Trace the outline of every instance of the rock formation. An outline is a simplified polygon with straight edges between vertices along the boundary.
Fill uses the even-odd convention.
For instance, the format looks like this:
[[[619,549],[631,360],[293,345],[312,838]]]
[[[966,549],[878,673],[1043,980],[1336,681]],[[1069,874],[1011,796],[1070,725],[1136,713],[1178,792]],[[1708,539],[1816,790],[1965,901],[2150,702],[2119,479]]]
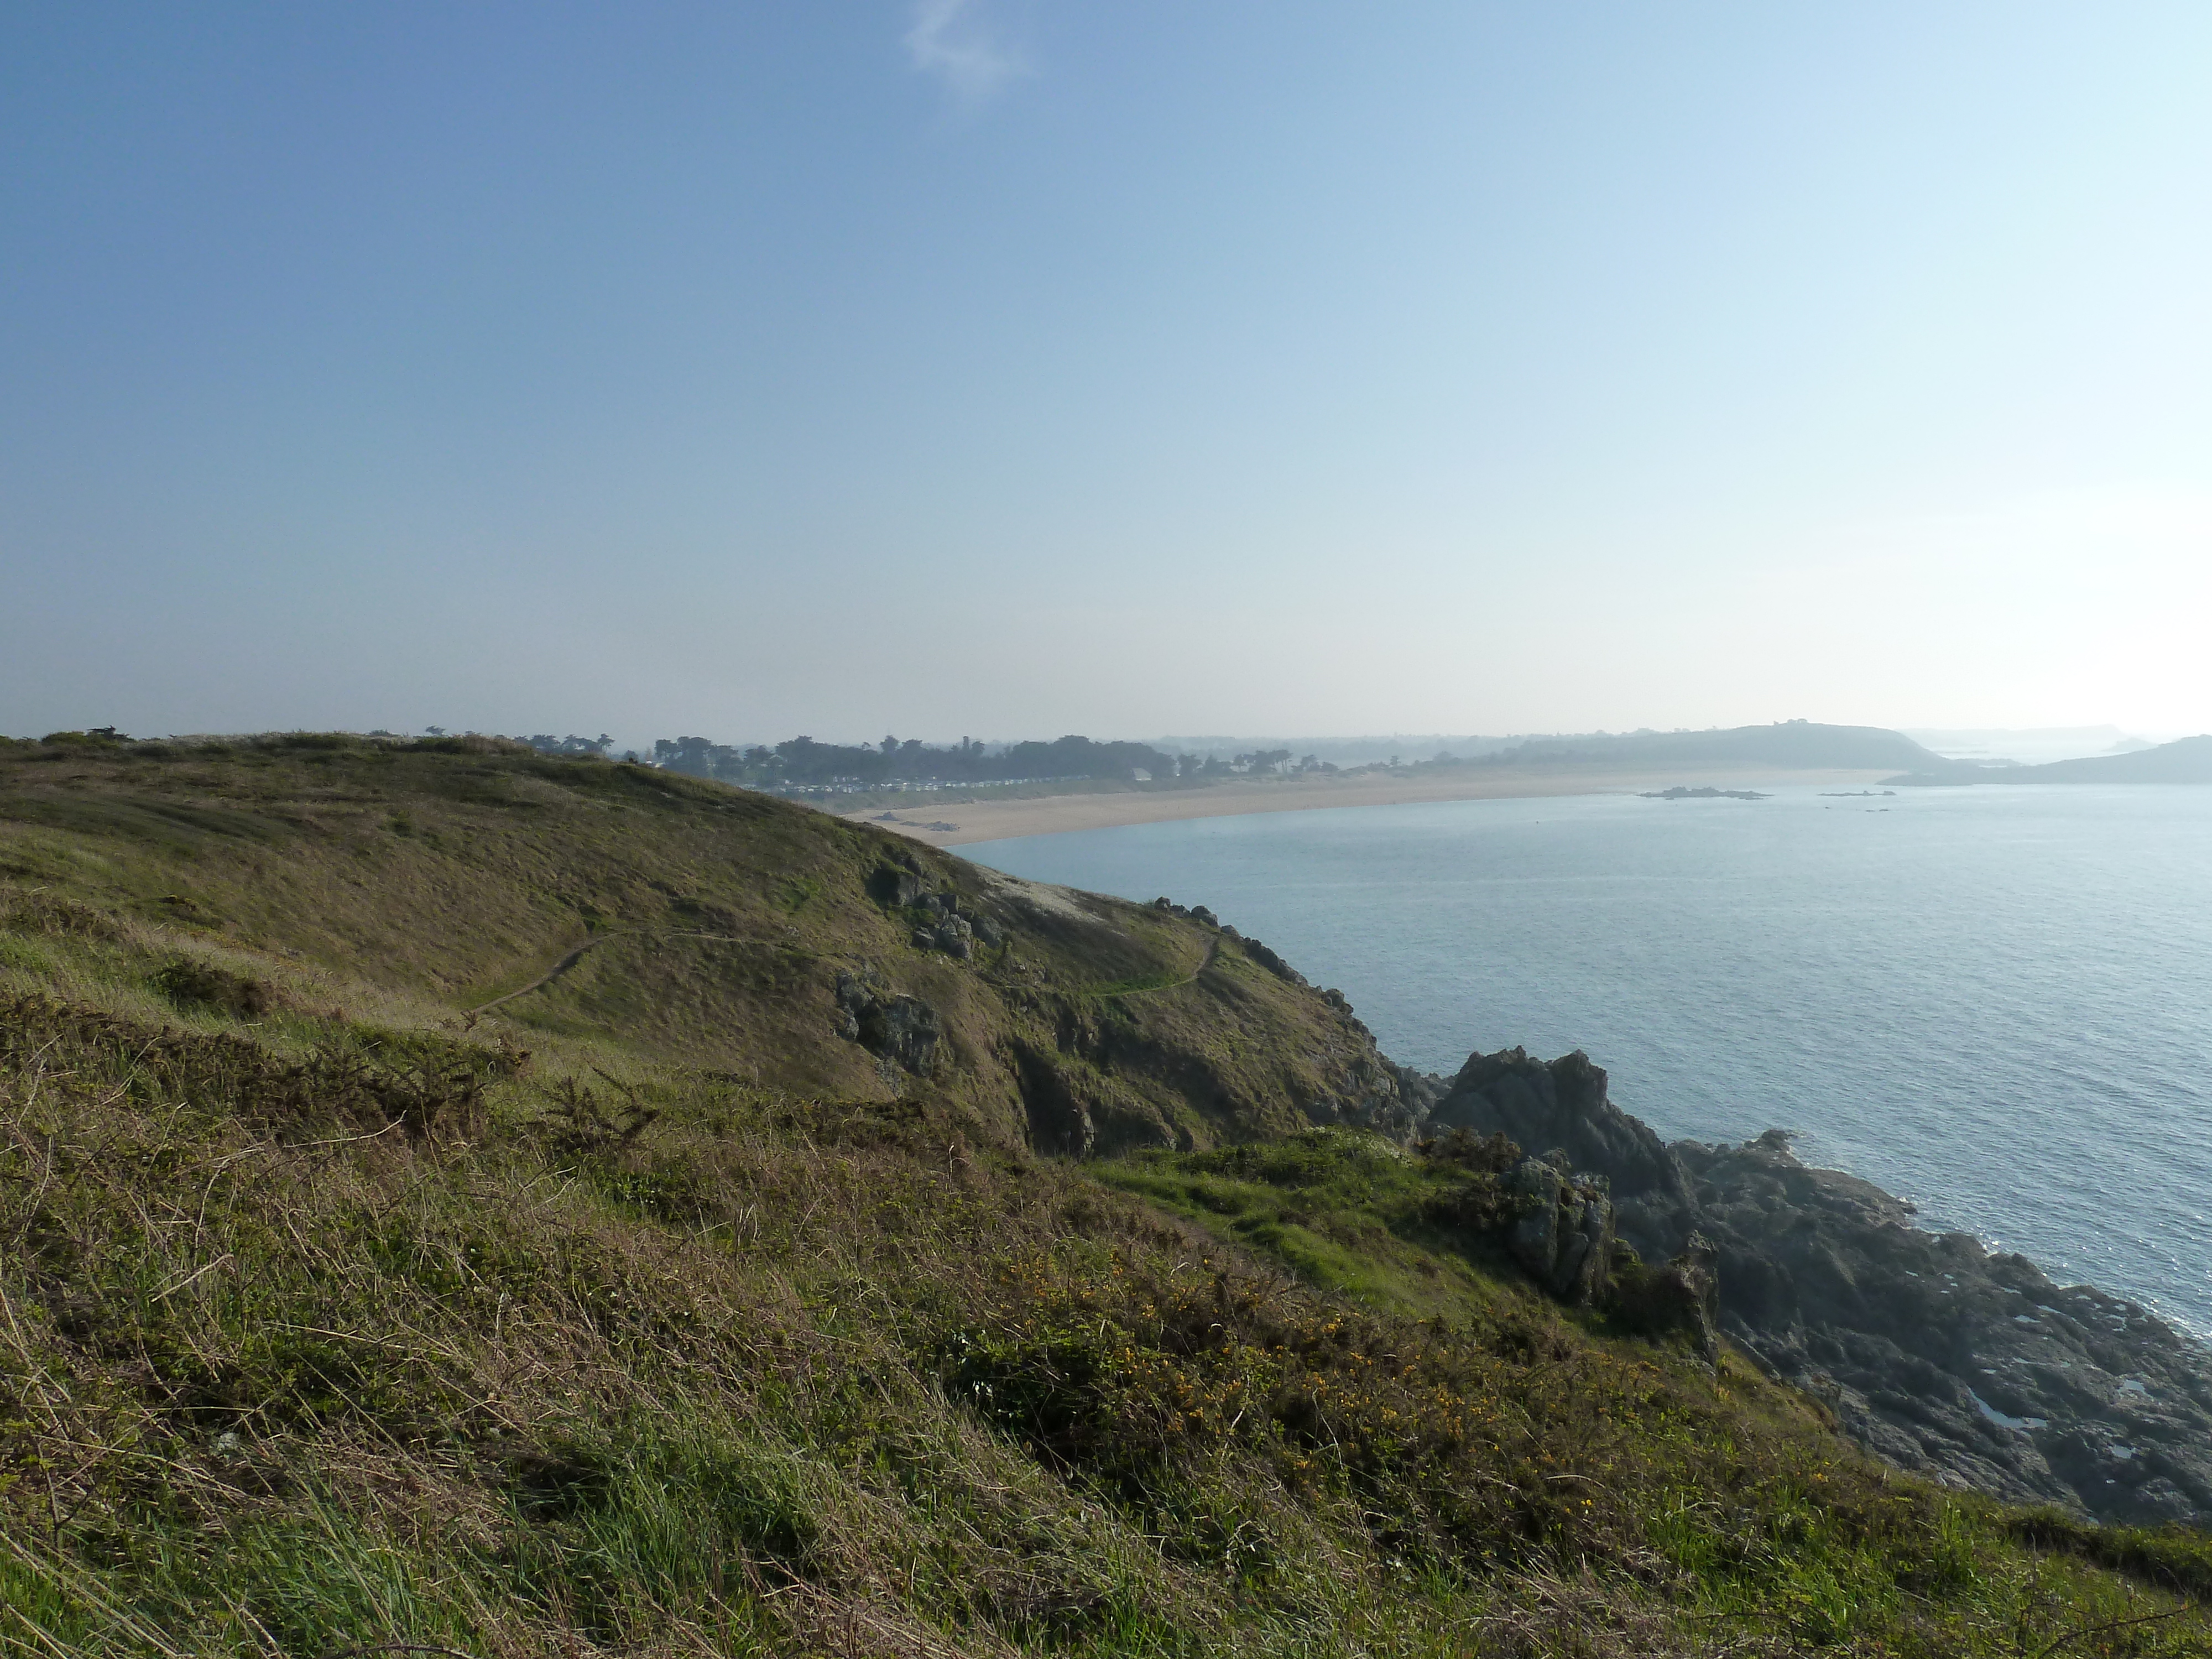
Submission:
[[[886,1061],[917,1076],[927,1076],[936,1065],[943,1036],[942,1023],[935,1008],[918,998],[886,990],[872,978],[841,971],[836,983],[836,999],[839,1014],[839,1034],[864,1046]]]
[[[1801,1164],[1780,1130],[1737,1147],[1666,1143],[1608,1101],[1605,1073],[1579,1052],[1546,1064],[1517,1049],[1469,1057],[1428,1124],[1561,1150],[1575,1168],[1610,1178],[1613,1228],[1646,1256],[1674,1259],[1661,1269],[1620,1255],[1611,1304],[1631,1324],[1693,1327],[1696,1304],[1711,1307],[1723,1332],[1760,1364],[1826,1402],[1856,1439],[1891,1462],[1955,1484],[2118,1522],[2212,1524],[2212,1352],[2138,1305],[2084,1286],[2059,1287],[2024,1256],[1989,1253],[1971,1236],[1917,1228],[1911,1206],[1863,1180]],[[1529,1220],[1527,1267],[1537,1279],[1556,1285],[1560,1257],[1539,1263],[1541,1220]]]

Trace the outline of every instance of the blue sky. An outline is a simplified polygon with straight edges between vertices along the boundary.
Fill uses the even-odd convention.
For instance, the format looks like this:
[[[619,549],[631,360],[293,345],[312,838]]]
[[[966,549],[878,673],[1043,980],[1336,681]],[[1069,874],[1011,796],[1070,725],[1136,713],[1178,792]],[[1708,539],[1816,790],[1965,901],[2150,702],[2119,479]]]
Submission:
[[[112,723],[145,732],[340,726],[757,737],[1620,728],[1808,718],[1907,725],[2118,724],[2166,734],[2212,727],[2212,12],[2199,5],[1516,6],[856,0],[845,5],[9,7],[0,32],[0,730]]]

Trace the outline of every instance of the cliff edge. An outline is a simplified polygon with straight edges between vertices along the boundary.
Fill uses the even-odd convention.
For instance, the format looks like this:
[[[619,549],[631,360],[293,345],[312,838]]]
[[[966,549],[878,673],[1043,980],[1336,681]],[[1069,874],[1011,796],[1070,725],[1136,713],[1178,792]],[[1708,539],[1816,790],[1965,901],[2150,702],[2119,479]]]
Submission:
[[[2053,1503],[2081,1515],[2136,1524],[2212,1522],[2212,1353],[2142,1306],[2084,1285],[2060,1286],[2023,1255],[1988,1252],[1971,1235],[1922,1230],[1910,1205],[1852,1175],[1805,1166],[1780,1130],[1736,1146],[1666,1142],[1609,1100],[1606,1073],[1579,1051],[1547,1063],[1516,1049],[1471,1056],[1430,1117],[1431,1123],[1565,1151],[1577,1167],[1610,1180],[1617,1232],[1648,1256],[1670,1257],[1699,1235],[1714,1247],[1722,1329],[1771,1373],[1824,1401],[1854,1438],[1895,1466],[2014,1500]]]

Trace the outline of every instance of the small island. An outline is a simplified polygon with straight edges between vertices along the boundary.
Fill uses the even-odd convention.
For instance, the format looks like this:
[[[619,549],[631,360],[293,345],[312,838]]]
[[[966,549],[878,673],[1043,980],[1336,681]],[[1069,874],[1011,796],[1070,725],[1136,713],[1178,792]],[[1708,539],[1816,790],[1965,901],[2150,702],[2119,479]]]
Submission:
[[[1728,790],[1709,786],[1693,787],[1677,786],[1658,792],[1641,792],[1639,798],[1672,800],[1725,799],[1751,801],[1771,799],[1767,794],[1748,790]]]

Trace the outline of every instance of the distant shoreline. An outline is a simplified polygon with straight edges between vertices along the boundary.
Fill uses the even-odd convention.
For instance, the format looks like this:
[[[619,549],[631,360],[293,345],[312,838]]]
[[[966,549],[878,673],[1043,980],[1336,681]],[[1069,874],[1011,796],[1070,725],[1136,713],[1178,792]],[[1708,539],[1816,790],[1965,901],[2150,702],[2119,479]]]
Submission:
[[[868,808],[838,814],[939,847],[1161,822],[1277,812],[1485,799],[1522,799],[1645,792],[1688,783],[1729,787],[1793,784],[1868,785],[1892,775],[1887,769],[1600,769],[1546,766],[1519,768],[1483,766],[1458,770],[1387,771],[1233,781],[1188,791],[1075,794]]]

